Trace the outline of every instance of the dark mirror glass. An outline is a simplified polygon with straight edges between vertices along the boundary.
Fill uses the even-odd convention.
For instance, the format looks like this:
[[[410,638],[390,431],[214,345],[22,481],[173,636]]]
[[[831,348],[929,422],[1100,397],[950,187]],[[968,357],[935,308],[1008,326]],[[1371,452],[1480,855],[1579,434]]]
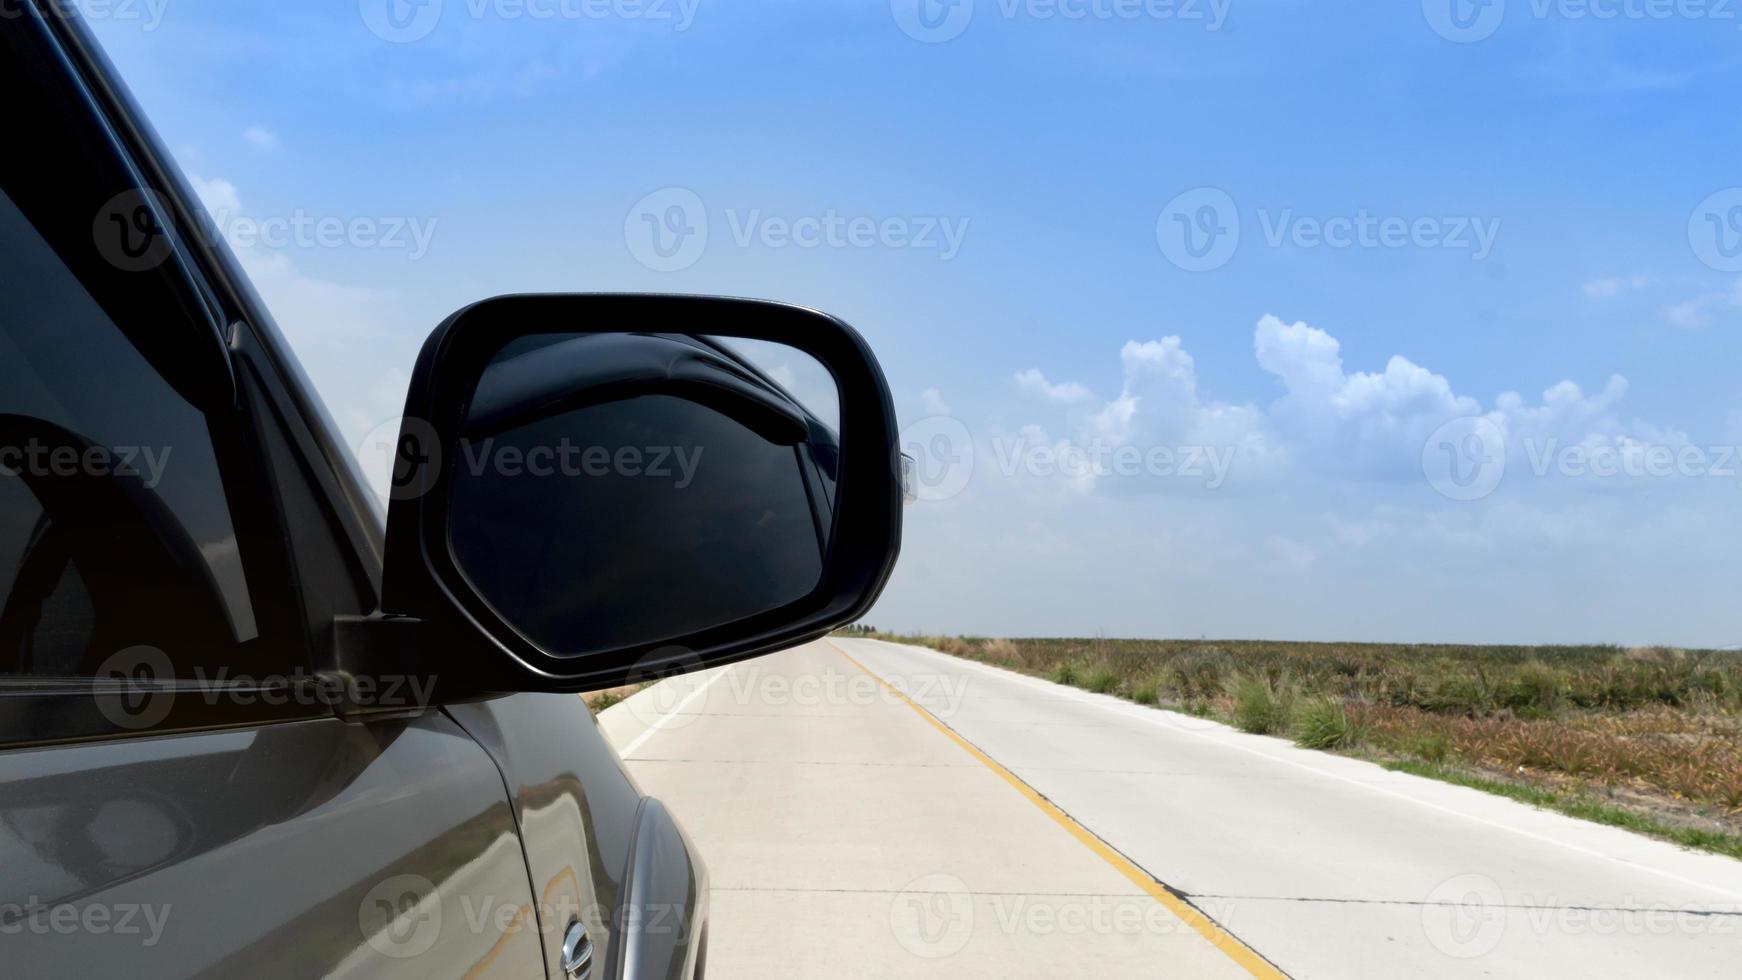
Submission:
[[[574,656],[676,639],[783,607],[812,593],[821,583],[826,560],[839,456],[837,391],[826,369],[797,350],[764,343],[683,334],[534,334],[509,343],[494,357],[478,381],[449,470],[450,542],[458,568],[504,620],[551,654]]]

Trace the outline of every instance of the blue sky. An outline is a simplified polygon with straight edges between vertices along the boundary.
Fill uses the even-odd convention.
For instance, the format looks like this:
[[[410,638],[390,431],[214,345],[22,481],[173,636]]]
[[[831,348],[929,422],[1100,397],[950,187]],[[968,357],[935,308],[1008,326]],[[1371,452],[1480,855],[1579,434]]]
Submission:
[[[941,445],[932,497],[910,508],[903,563],[872,620],[883,627],[955,632],[1399,640],[1736,644],[1737,527],[1742,441],[1742,191],[1742,5],[1634,0],[1452,0],[1346,6],[1274,0],[956,0],[864,0],[426,0],[388,20],[387,0],[271,4],[186,0],[85,0],[100,37],[213,209],[237,221],[337,217],[393,239],[254,243],[239,249],[352,441],[396,416],[416,347],[446,312],[484,295],[530,289],[656,290],[765,296],[820,307],[857,325],[877,350],[922,453]],[[671,260],[651,251],[643,211],[662,221],[675,205],[694,233]],[[1208,226],[1240,229],[1200,261],[1181,248]],[[1093,468],[1060,474],[1043,450],[1105,454]],[[826,227],[839,233],[807,248],[786,228]],[[1199,475],[1187,458],[1229,460],[1219,480]]]

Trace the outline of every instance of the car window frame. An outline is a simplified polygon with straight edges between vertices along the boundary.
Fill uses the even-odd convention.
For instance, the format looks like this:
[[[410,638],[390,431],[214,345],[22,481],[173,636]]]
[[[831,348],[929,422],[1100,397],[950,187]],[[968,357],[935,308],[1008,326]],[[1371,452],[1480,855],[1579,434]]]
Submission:
[[[32,32],[24,41],[41,47],[50,77],[34,80],[107,154],[78,176],[95,177],[105,170],[120,173],[175,212],[162,216],[172,230],[172,257],[165,264],[208,317],[184,324],[192,332],[212,330],[234,397],[230,406],[203,406],[224,491],[243,558],[248,597],[258,626],[258,638],[236,647],[249,652],[221,687],[182,679],[151,688],[150,697],[167,694],[168,710],[146,727],[116,722],[113,706],[125,691],[116,683],[84,677],[0,676],[0,750],[73,741],[163,735],[333,716],[334,707],[321,697],[302,569],[298,568],[281,496],[291,475],[276,472],[265,450],[263,425],[280,425],[307,469],[322,473],[325,454],[307,458],[310,427],[297,400],[287,393],[300,379],[279,376],[280,359],[271,356],[244,318],[248,311],[222,301],[201,255],[214,246],[188,224],[191,202],[183,181],[152,180],[147,173],[165,173],[159,148],[126,138],[140,131],[134,105],[101,99],[93,77],[111,94],[119,91],[110,66],[80,56],[94,50],[84,29],[65,12],[45,15],[31,7],[0,29]],[[372,598],[379,593],[368,581],[368,563],[344,546],[364,581],[357,590]],[[330,514],[329,485],[312,489]]]

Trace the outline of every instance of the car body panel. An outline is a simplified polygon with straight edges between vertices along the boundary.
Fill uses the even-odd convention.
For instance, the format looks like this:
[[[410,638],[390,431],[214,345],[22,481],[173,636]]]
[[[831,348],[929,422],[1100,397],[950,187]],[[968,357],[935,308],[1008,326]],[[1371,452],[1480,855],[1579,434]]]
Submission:
[[[132,977],[535,976],[543,959],[536,929],[528,928],[531,899],[517,832],[492,761],[455,723],[433,711],[419,720],[352,725],[328,719],[225,732],[112,741],[0,752],[0,939],[8,975],[37,977],[123,975]]]

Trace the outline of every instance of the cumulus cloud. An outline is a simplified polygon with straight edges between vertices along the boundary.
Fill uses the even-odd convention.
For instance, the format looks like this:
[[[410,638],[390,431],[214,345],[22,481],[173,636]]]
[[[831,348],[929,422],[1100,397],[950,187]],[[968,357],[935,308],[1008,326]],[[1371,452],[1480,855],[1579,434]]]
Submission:
[[[1042,372],[1036,369],[1029,369],[1016,374],[1015,379],[1020,390],[1025,393],[1055,404],[1069,405],[1093,400],[1093,393],[1085,386],[1077,383],[1051,384]]]
[[[1235,479],[1262,478],[1287,467],[1343,480],[1419,480],[1423,447],[1440,427],[1459,418],[1486,417],[1507,434],[1509,450],[1522,456],[1526,448],[1547,443],[1626,446],[1686,439],[1639,423],[1623,424],[1615,413],[1629,386],[1618,373],[1590,395],[1571,379],[1554,384],[1532,403],[1516,392],[1503,392],[1489,405],[1456,390],[1450,379],[1397,354],[1378,371],[1348,370],[1338,340],[1325,330],[1265,314],[1254,327],[1253,348],[1258,366],[1280,382],[1281,394],[1265,406],[1236,405],[1205,398],[1199,391],[1195,361],[1177,336],[1125,344],[1120,353],[1124,381],[1119,396],[1101,402],[1084,384],[1051,382],[1036,368],[1017,375],[1018,384],[1050,405],[1072,408],[1073,435],[1067,440],[1045,439],[1037,425],[1024,432],[1047,443],[1223,447],[1233,454]]]

